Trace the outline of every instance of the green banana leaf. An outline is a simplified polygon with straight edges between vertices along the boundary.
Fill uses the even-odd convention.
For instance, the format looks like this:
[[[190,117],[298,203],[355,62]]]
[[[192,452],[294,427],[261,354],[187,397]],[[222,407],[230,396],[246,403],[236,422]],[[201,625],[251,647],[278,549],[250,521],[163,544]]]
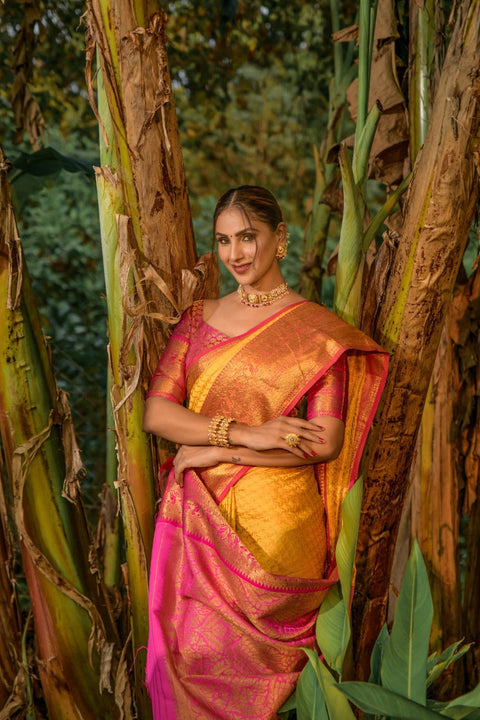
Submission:
[[[306,650],[316,675],[325,703],[328,712],[327,717],[333,720],[355,720],[355,716],[347,699],[344,695],[338,691],[338,685],[328,669],[320,659],[316,652],[311,650]]]
[[[426,568],[417,542],[415,539],[407,564],[395,613],[394,623],[386,645],[381,668],[381,678],[383,686],[422,705],[426,705],[426,686],[429,639],[433,615],[433,607]]]
[[[328,715],[325,701],[312,663],[310,660],[303,670],[298,680],[296,694],[296,700],[297,720],[328,720]]]
[[[386,644],[387,644],[389,637],[388,627],[385,622],[378,636],[373,649],[370,662],[371,672],[369,682],[377,684],[381,684],[381,666]]]
[[[453,714],[463,708],[470,708],[470,713],[472,709],[480,710],[480,684],[478,684],[472,691],[457,698],[449,702],[442,713],[448,717],[460,718],[469,717],[471,716],[467,714]],[[474,713],[473,715],[475,716],[480,713]]]
[[[458,660],[469,650],[473,643],[466,644],[460,647],[463,641],[461,640],[452,644],[439,656],[437,652],[433,653],[429,658],[427,664],[427,687],[429,687],[439,676],[446,669],[454,662]]]
[[[336,552],[336,558],[339,577],[339,582],[330,590],[322,604],[317,621],[316,630],[317,643],[328,665],[340,675],[351,634],[349,611],[356,546],[363,490],[363,482],[361,477],[353,486],[345,497],[342,507],[342,526],[337,543]]]
[[[351,681],[337,684],[337,689],[362,710],[366,712],[391,718],[401,718],[405,720],[437,720],[445,716],[397,693],[376,684]]]

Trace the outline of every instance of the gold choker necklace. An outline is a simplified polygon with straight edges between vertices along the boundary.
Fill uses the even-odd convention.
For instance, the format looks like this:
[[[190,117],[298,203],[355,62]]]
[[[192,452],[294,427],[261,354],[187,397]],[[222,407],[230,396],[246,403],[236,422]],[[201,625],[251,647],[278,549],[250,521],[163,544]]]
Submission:
[[[239,285],[237,291],[240,297],[242,303],[255,308],[272,305],[271,304],[289,292],[288,283],[284,282],[269,292],[261,293],[248,293],[241,284]]]

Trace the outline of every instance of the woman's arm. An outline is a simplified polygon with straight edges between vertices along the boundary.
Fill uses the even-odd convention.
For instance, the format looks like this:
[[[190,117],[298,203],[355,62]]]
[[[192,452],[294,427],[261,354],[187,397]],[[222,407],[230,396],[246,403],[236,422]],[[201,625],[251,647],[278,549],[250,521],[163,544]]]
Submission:
[[[254,450],[248,447],[236,446],[229,448],[222,448],[222,462],[230,462],[235,464],[248,465],[289,467],[313,463],[326,462],[337,458],[343,446],[345,426],[344,422],[334,417],[313,417],[309,422],[319,428],[321,423],[322,438],[317,435],[316,439],[302,442],[301,446],[306,450],[302,452],[303,458],[301,463],[297,457],[287,450],[274,448],[261,451]]]
[[[175,403],[160,396],[151,396],[146,399],[143,421],[143,430],[179,444],[202,445],[208,445],[208,429],[211,418],[199,414],[189,410],[182,405]]]
[[[305,451],[302,458],[288,450],[276,449],[257,451],[241,446],[234,446],[227,448],[212,446],[197,446],[181,445],[174,460],[175,478],[179,484],[183,485],[183,472],[190,468],[210,467],[225,462],[242,465],[269,467],[293,467],[324,462],[335,459],[340,452],[343,445],[345,427],[343,421],[333,417],[314,417],[315,422],[322,422],[325,429],[323,442],[308,442],[308,455]]]
[[[230,425],[229,432],[231,445],[248,448],[253,451],[260,451],[282,449],[304,460],[312,454],[310,444],[322,445],[327,441],[323,436],[325,428],[324,417],[317,422],[288,416],[282,416],[268,421],[260,425],[247,425],[235,422]],[[183,406],[158,396],[150,396],[146,402],[143,426],[144,431],[157,435],[181,445],[196,446],[209,446],[208,429],[212,419],[189,410]],[[286,435],[293,432],[299,435],[300,441],[298,447],[290,448],[285,439]]]

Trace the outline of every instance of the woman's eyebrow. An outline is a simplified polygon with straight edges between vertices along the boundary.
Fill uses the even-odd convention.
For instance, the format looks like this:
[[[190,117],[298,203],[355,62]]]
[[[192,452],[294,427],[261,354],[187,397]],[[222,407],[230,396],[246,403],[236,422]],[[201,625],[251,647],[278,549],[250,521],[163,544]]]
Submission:
[[[243,234],[248,231],[252,231],[255,232],[255,228],[249,226],[241,230],[236,233],[234,233],[235,237],[237,237]],[[230,236],[228,234],[216,232],[216,236],[219,237],[226,237]]]

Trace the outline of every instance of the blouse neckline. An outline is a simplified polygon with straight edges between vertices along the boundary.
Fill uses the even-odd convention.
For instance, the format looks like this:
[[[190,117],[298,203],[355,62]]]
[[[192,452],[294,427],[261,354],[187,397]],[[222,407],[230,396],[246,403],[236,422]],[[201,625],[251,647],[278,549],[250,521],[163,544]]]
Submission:
[[[229,335],[212,325],[204,319],[203,315],[204,301],[202,300],[198,301],[201,305],[201,322],[216,333],[222,336],[228,340],[239,339],[246,336],[260,328],[267,323],[279,316],[284,312],[302,304],[309,302],[308,300],[304,299],[291,304],[282,308],[272,315],[256,324],[256,325],[244,332],[238,335]]]

